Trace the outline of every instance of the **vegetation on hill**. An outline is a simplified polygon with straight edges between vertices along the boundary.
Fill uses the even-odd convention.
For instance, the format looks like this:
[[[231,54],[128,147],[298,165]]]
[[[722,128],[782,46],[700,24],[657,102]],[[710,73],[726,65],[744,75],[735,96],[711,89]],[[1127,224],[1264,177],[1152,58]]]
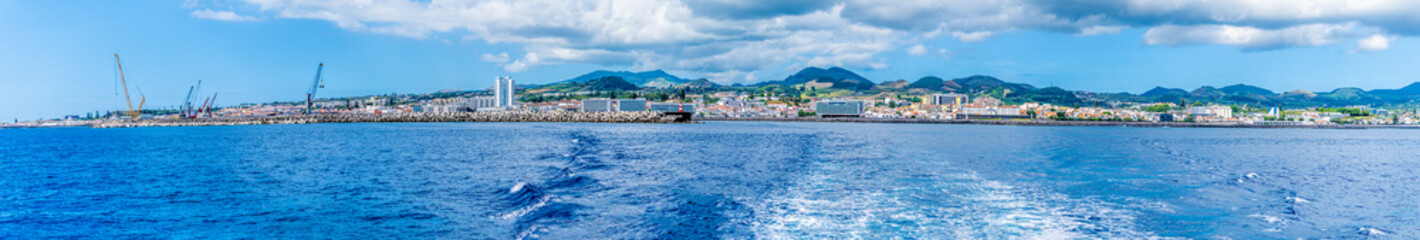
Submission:
[[[719,85],[705,78],[686,80],[658,71],[636,73],[624,72],[596,71],[569,80],[530,89],[529,93],[595,91],[600,92],[615,91],[655,93],[674,96],[684,92],[692,95],[723,91],[734,91],[757,94],[770,94],[797,102],[813,98],[857,97],[892,95],[917,95],[937,93],[962,93],[977,97],[988,96],[999,99],[1009,104],[1036,102],[1067,106],[1111,104],[1123,102],[1150,103],[1172,103],[1183,106],[1218,104],[1245,106],[1264,109],[1270,107],[1338,107],[1358,105],[1380,106],[1389,105],[1420,104],[1420,82],[1397,89],[1380,89],[1368,91],[1356,88],[1341,88],[1328,92],[1289,91],[1281,93],[1253,85],[1238,84],[1217,88],[1206,85],[1190,91],[1177,88],[1156,87],[1140,94],[1122,93],[1102,93],[1068,90],[1056,87],[1037,88],[1028,84],[1008,82],[991,76],[977,75],[947,80],[933,76],[925,76],[911,82],[904,80],[889,81],[877,84],[849,70],[837,67],[824,68],[808,67],[784,79],[750,84]]]
[[[696,79],[680,85],[676,86],[678,88],[685,88],[706,89],[714,89],[722,86],[709,80],[705,78],[699,78],[701,79]]]
[[[606,77],[614,76],[639,87],[648,87],[669,88],[679,84],[684,84],[689,82],[689,81],[660,70],[642,72],[614,71],[598,70],[570,79],[555,83],[553,84],[569,83],[574,82],[579,83],[583,83]]]
[[[766,86],[770,85],[791,86],[821,79],[846,80],[853,80],[858,82],[871,84],[872,82],[865,78],[851,71],[837,67],[833,67],[825,69],[814,67],[810,67],[802,70],[795,74],[788,77],[781,81],[769,81],[756,84],[753,86]]]
[[[1191,94],[1183,89],[1171,88],[1166,88],[1159,86],[1145,92],[1140,96],[1149,97],[1176,96],[1187,96]]]
[[[955,91],[961,87],[955,82],[946,81],[941,78],[934,76],[927,76],[921,78],[906,87],[912,89],[923,89],[931,91]]]
[[[606,76],[600,78],[594,79],[584,82],[563,82],[539,87],[537,92],[562,92],[560,93],[587,91],[627,91],[640,89],[641,88],[616,76]]]

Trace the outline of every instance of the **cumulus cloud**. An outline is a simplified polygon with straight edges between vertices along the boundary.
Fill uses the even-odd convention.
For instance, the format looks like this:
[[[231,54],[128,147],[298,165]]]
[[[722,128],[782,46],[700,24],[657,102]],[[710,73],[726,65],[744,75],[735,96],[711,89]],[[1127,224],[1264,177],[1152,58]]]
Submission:
[[[518,53],[483,54],[480,59],[501,64],[508,72],[526,71],[539,66],[574,63],[630,68],[634,70],[664,69],[679,74],[712,76],[721,81],[753,81],[766,70],[811,66],[840,66],[865,69],[887,68],[888,63],[877,56],[883,52],[903,50],[913,55],[946,55],[946,51],[921,44],[924,40],[945,37],[967,42],[987,41],[1002,33],[1027,30],[1079,35],[1117,34],[1127,28],[1148,29],[1141,40],[1145,45],[1172,46],[1210,44],[1233,46],[1246,51],[1318,46],[1357,41],[1356,51],[1385,50],[1393,38],[1420,34],[1420,0],[1231,0],[1100,0],[1078,1],[1033,0],[991,0],[963,1],[917,0],[880,1],[870,0],[500,0],[374,0],[356,1],[242,0],[246,16],[231,11],[197,10],[191,16],[231,21],[257,20],[256,16],[323,20],[347,30],[418,38],[448,38],[495,43],[511,43],[522,48]]]
[[[481,55],[479,59],[486,62],[501,63],[505,63],[511,60],[507,52],[503,52],[496,55],[487,53]]]
[[[946,49],[942,49],[933,47],[926,46],[922,44],[918,44],[910,47],[904,50],[907,53],[912,56],[931,56],[938,57],[947,58],[949,53]]]
[[[1313,0],[1303,1],[1281,0],[1242,0],[1224,1],[1202,0],[1118,0],[1072,1],[1031,0],[1033,5],[1064,18],[1094,17],[1104,19],[1113,24],[1150,29],[1143,38],[1145,44],[1170,46],[1200,44],[1219,44],[1236,46],[1244,50],[1262,50],[1326,45],[1388,33],[1412,36],[1420,33],[1420,1],[1402,0]]]
[[[234,21],[238,22],[249,21],[257,21],[261,19],[253,17],[240,15],[234,12],[228,11],[216,11],[208,9],[202,9],[191,12],[190,16],[198,18],[209,19],[223,21]]]
[[[1394,40],[1394,37],[1388,37],[1380,34],[1376,34],[1369,37],[1358,40],[1357,43],[1356,48],[1349,53],[1386,50],[1390,48],[1390,42]]]
[[[1290,47],[1304,47],[1325,45],[1339,42],[1357,37],[1359,30],[1355,24],[1309,24],[1277,29],[1263,29],[1254,27],[1222,25],[1208,25],[1188,26],[1166,25],[1152,28],[1143,35],[1145,45],[1167,45],[1172,46],[1202,44],[1217,44],[1235,46],[1245,50],[1266,50]]]
[[[924,45],[920,44],[918,44],[911,47],[910,47],[905,51],[910,55],[917,56],[921,56],[926,54],[927,53],[927,49]]]

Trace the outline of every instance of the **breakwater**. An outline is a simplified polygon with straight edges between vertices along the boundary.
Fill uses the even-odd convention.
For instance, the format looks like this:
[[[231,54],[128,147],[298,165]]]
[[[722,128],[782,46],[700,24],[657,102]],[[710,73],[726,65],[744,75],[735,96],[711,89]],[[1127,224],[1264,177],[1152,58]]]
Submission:
[[[732,118],[724,117],[702,116],[695,119],[699,121],[770,121],[793,122],[840,122],[863,123],[905,123],[928,124],[973,124],[996,125],[1043,126],[1085,126],[1108,127],[1169,127],[1192,128],[1313,128],[1336,129],[1400,128],[1405,129],[1420,129],[1420,125],[1370,125],[1326,124],[1308,125],[1298,124],[1258,124],[1238,122],[1133,122],[1111,121],[1066,121],[1044,120],[987,120],[965,119],[937,119],[915,118],[834,118],[800,117],[775,118],[765,117]]]
[[[661,112],[542,112],[511,111],[507,112],[469,112],[447,113],[410,113],[388,114],[328,114],[252,117],[239,117],[184,119],[158,119],[114,120],[95,123],[91,126],[97,128],[152,127],[191,126],[261,125],[267,124],[349,123],[366,122],[590,122],[613,123],[664,123],[673,122],[674,118],[668,118]]]

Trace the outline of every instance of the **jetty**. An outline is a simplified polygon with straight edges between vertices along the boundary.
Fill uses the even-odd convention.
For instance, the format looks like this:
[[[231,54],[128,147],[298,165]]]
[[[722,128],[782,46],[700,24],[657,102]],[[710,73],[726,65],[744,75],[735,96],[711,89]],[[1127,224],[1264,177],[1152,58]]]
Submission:
[[[659,112],[560,112],[508,111],[504,112],[469,112],[370,114],[323,114],[255,117],[232,117],[185,119],[126,119],[110,120],[93,123],[90,127],[99,128],[213,126],[244,125],[285,124],[340,123],[391,122],[584,122],[607,123],[667,123],[678,122],[676,117]]]

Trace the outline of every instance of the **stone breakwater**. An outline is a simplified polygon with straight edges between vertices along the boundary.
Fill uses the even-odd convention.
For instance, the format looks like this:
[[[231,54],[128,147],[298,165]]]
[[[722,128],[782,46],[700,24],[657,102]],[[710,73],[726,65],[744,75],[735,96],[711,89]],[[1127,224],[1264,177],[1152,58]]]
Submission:
[[[384,122],[590,122],[613,123],[666,123],[674,121],[659,112],[519,112],[472,112],[450,113],[412,113],[390,114],[328,114],[281,116],[186,119],[150,119],[105,121],[91,125],[96,128],[153,127],[176,126],[215,126],[240,125],[285,124],[335,123]]]

